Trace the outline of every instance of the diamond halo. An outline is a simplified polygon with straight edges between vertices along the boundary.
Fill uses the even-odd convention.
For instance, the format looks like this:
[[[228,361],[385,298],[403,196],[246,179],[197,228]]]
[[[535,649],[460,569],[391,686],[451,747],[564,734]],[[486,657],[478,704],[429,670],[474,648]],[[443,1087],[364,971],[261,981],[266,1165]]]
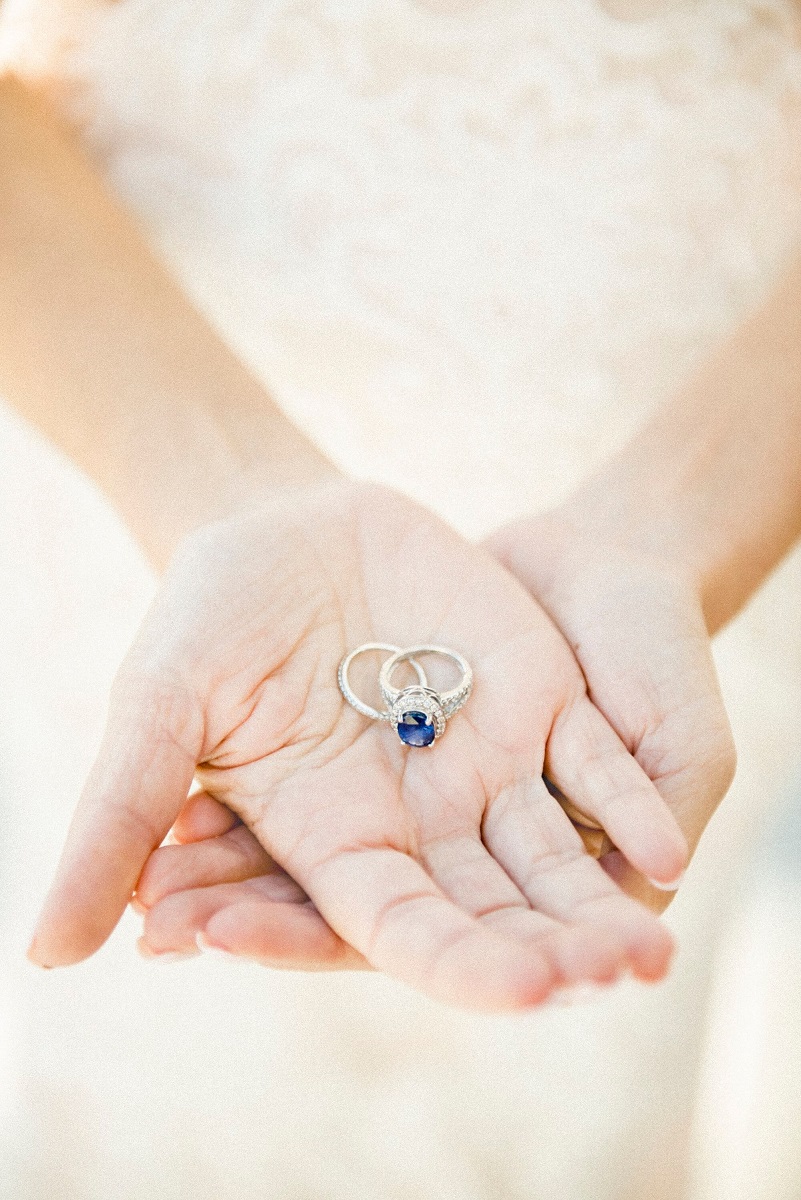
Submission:
[[[434,737],[431,742],[421,744],[431,744],[445,732],[446,718],[438,693],[431,689],[413,685],[402,690],[388,706],[389,719],[393,729],[400,736],[399,725],[405,724],[404,717],[412,713],[424,714],[434,729]]]

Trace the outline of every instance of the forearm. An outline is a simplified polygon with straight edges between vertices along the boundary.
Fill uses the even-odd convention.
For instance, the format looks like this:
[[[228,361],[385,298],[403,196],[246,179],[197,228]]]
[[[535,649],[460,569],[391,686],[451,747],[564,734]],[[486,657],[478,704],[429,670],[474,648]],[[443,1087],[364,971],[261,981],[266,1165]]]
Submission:
[[[690,380],[676,399],[662,407],[625,449],[593,476],[560,511],[591,536],[615,540],[664,560],[689,575],[700,596],[709,630],[714,633],[740,608],[801,534],[801,263],[792,264],[761,308],[730,338]]]
[[[336,472],[332,464],[273,405],[265,390],[231,352],[154,257],[132,219],[111,196],[70,135],[41,100],[13,78],[2,77],[0,84],[0,393],[91,476],[110,498],[155,566],[163,567],[180,538],[194,527],[222,513],[258,488],[305,481]]]

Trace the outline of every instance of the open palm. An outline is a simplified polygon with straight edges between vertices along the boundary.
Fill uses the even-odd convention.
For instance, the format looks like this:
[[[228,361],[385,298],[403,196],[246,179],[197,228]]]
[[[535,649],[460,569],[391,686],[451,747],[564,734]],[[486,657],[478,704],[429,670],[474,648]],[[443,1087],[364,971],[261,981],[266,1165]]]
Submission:
[[[232,883],[219,908],[234,912],[230,888],[241,888],[239,919],[246,923],[255,905],[291,907],[305,915],[300,919],[327,924],[343,953],[415,986],[438,1000],[479,1009],[520,1008],[540,1001],[557,986],[588,979],[610,979],[627,966],[643,978],[658,978],[666,971],[672,939],[655,915],[625,895],[586,851],[576,831],[541,780],[544,771],[577,806],[599,820],[636,869],[667,882],[685,864],[686,840],[648,778],[586,695],[585,681],[567,642],[519,583],[484,549],[472,545],[419,505],[383,486],[338,482],[266,496],[253,508],[191,535],[176,558],[114,685],[106,736],[77,811],[31,954],[48,964],[80,961],[108,937],[135,888],[145,863],[183,807],[194,776],[207,792],[238,815],[266,853],[258,867]],[[384,722],[369,722],[342,701],[335,670],[344,652],[370,640],[405,646],[428,641],[458,649],[472,663],[476,686],[466,705],[431,748],[406,747]],[[352,677],[368,702],[377,703],[366,682],[381,660],[365,656]],[[444,690],[455,683],[443,660],[425,661],[432,686]]]

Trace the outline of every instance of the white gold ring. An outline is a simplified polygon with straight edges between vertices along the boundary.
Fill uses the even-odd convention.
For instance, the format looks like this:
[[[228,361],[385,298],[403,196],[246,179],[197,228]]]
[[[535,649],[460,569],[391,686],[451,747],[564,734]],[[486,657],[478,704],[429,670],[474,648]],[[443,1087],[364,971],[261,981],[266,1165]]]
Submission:
[[[444,733],[447,719],[462,707],[471,693],[473,681],[472,669],[461,654],[442,646],[423,644],[398,651],[385,661],[379,674],[379,684],[382,696],[387,705],[388,717],[393,728],[405,744],[413,746],[429,746]],[[462,675],[457,687],[439,693],[424,682],[401,689],[392,686],[391,677],[396,667],[403,661],[412,661],[414,655],[434,653],[448,657],[460,667]]]
[[[363,653],[378,650],[388,651],[392,656],[401,652],[399,647],[391,644],[375,643],[367,643],[358,647],[345,656],[340,663],[337,674],[339,687],[344,697],[351,706],[363,715],[373,720],[390,721],[390,711],[380,711],[366,704],[357,697],[350,686],[348,675],[350,665],[354,658]],[[418,677],[418,683],[421,688],[426,689],[428,685],[426,674],[420,664],[414,660],[409,659]]]

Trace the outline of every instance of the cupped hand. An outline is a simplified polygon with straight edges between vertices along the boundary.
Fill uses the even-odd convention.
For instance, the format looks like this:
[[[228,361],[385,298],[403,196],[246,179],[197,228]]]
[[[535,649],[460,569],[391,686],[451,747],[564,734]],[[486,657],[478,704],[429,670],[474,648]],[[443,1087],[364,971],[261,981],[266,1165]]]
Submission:
[[[577,806],[598,820],[638,871],[666,883],[686,864],[687,843],[652,783],[586,693],[584,677],[566,641],[524,588],[482,547],[473,546],[427,510],[386,487],[341,480],[265,494],[247,509],[189,535],[178,552],[113,686],[106,734],[81,799],[29,954],[47,966],[77,962],[101,946],[125,909],[150,853],[160,845],[185,802],[193,778],[242,820],[280,870],[285,897],[253,895],[253,878],[225,885],[252,891],[206,916],[205,934],[215,944],[266,905],[294,900],[367,963],[443,1001],[470,1008],[497,1010],[535,1005],[561,984],[611,978],[627,967],[642,978],[659,979],[667,969],[673,942],[661,922],[622,891],[585,850],[575,829],[541,781],[544,771]],[[444,644],[458,650],[473,664],[475,691],[431,748],[405,747],[386,723],[368,721],[344,702],[336,682],[336,665],[347,650],[367,641]],[[456,681],[437,677],[443,660],[426,662],[432,687],[444,689]],[[364,692],[371,665],[365,656],[353,683]]]
[[[592,523],[557,512],[514,521],[492,533],[482,544],[519,579],[567,637],[584,674],[590,698],[627,746],[675,815],[694,853],[703,830],[732,782],[736,765],[735,746],[720,690],[699,591],[690,575],[665,557],[634,548],[626,539],[603,535]],[[655,888],[620,845],[599,861],[626,892],[661,913],[676,893]]]

